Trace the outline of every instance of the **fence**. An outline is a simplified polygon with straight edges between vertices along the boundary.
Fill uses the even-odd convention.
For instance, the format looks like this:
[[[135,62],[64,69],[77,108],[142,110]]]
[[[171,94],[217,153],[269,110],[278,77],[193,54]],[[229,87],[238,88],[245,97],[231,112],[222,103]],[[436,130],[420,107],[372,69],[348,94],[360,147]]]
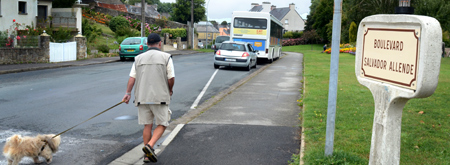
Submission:
[[[30,36],[24,35],[20,36],[12,36],[8,37],[4,36],[0,36],[0,48],[38,48],[39,46],[39,36]]]
[[[58,62],[69,61],[73,61],[77,59],[77,44],[76,42],[60,43],[54,43],[50,42],[50,62]]]

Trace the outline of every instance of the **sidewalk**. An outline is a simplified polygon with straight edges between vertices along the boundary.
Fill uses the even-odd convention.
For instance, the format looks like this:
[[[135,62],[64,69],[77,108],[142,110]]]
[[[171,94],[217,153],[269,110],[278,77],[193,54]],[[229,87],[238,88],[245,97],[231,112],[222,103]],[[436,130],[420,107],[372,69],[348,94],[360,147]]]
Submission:
[[[14,73],[28,71],[47,69],[64,67],[89,65],[105,63],[115,62],[120,60],[119,56],[115,56],[117,57],[110,57],[98,58],[86,59],[74,61],[63,62],[53,63],[41,63],[19,64],[14,64],[0,65],[0,74]],[[200,53],[200,52],[192,50],[177,50],[173,51],[166,51],[172,55],[184,55],[189,54]]]
[[[240,164],[244,165],[251,164],[287,164],[293,154],[299,154],[301,141],[298,115],[301,111],[296,101],[301,98],[302,83],[303,55],[298,53],[289,53],[273,63],[258,67],[262,68],[236,83],[226,90],[221,92],[201,105],[196,109],[189,111],[180,118],[170,123],[163,137],[157,144],[155,151],[158,156],[158,162],[149,164],[182,164],[186,165],[209,164]],[[144,164],[143,160],[142,143],[109,164],[113,165]]]

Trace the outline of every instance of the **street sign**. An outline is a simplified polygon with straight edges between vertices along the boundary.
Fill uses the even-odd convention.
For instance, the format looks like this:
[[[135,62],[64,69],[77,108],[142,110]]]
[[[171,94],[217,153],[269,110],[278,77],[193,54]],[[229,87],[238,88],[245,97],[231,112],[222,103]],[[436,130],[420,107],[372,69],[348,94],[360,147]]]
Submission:
[[[419,49],[420,27],[412,29],[381,28],[368,28],[367,25],[364,29],[362,57],[361,72],[361,77],[367,78],[414,90],[417,88],[416,83],[419,53]]]
[[[442,30],[438,21],[432,17],[413,15],[398,15],[376,15],[367,17],[362,20],[358,28],[357,45],[355,61],[355,73],[359,83],[369,88],[374,98],[375,109],[370,152],[369,164],[399,164],[400,160],[400,153],[401,121],[403,108],[408,100],[414,98],[423,98],[432,95],[437,87],[440,68],[442,36]]]

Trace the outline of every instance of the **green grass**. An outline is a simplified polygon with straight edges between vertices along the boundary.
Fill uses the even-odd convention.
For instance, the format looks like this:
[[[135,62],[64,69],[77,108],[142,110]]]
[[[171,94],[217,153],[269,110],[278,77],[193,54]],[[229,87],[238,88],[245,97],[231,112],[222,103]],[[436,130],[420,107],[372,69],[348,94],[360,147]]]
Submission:
[[[300,52],[304,54],[304,65],[305,89],[303,101],[304,105],[304,111],[302,115],[304,122],[302,126],[305,134],[305,164],[368,164],[370,150],[374,112],[374,101],[371,93],[368,88],[359,84],[355,75],[355,56],[347,53],[341,53],[339,59],[338,96],[337,100],[335,132],[333,157],[323,157],[325,144],[329,77],[330,54],[322,53],[322,45],[313,45],[313,51],[310,45],[284,46],[282,51]],[[434,94],[427,98],[409,100],[403,110],[401,141],[401,164],[450,164],[450,112],[446,104],[450,102],[450,58],[443,58],[441,64],[441,69],[438,86]],[[423,110],[423,114],[418,113]]]
[[[97,23],[95,23],[95,26],[101,29],[103,30],[101,31],[105,34],[109,34],[108,35],[114,36],[115,34],[109,27],[103,24]],[[94,22],[96,21],[91,21]]]
[[[103,24],[101,24],[91,20],[89,20],[92,25],[98,28],[102,29],[102,33],[108,35],[102,35],[95,38],[91,43],[87,43],[88,48],[89,52],[87,53],[90,53],[90,50],[96,50],[101,45],[106,45],[111,49],[117,49],[119,48],[119,44],[114,44],[115,41],[117,41],[115,37],[114,39],[114,34],[115,34],[109,27]],[[95,56],[96,57],[118,56],[118,53],[114,53],[109,55],[107,54],[101,53]]]
[[[214,52],[214,50],[210,49],[198,49],[195,51],[205,52],[203,53],[209,52]],[[212,53],[212,54],[213,54],[214,53]]]

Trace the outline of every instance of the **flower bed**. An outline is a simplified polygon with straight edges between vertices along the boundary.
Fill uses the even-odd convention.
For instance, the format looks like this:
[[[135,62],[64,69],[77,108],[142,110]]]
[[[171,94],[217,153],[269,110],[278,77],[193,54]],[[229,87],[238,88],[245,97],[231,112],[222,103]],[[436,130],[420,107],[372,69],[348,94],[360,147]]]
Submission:
[[[348,44],[340,44],[340,48],[339,52],[342,53],[346,53],[355,54],[356,50],[356,47],[352,46],[354,45]],[[327,49],[323,52],[330,54],[331,52],[331,47]]]
[[[86,18],[97,22],[103,24],[108,25],[110,20],[112,17],[110,15],[98,12],[96,12],[88,8],[83,8],[82,11],[82,16]]]

